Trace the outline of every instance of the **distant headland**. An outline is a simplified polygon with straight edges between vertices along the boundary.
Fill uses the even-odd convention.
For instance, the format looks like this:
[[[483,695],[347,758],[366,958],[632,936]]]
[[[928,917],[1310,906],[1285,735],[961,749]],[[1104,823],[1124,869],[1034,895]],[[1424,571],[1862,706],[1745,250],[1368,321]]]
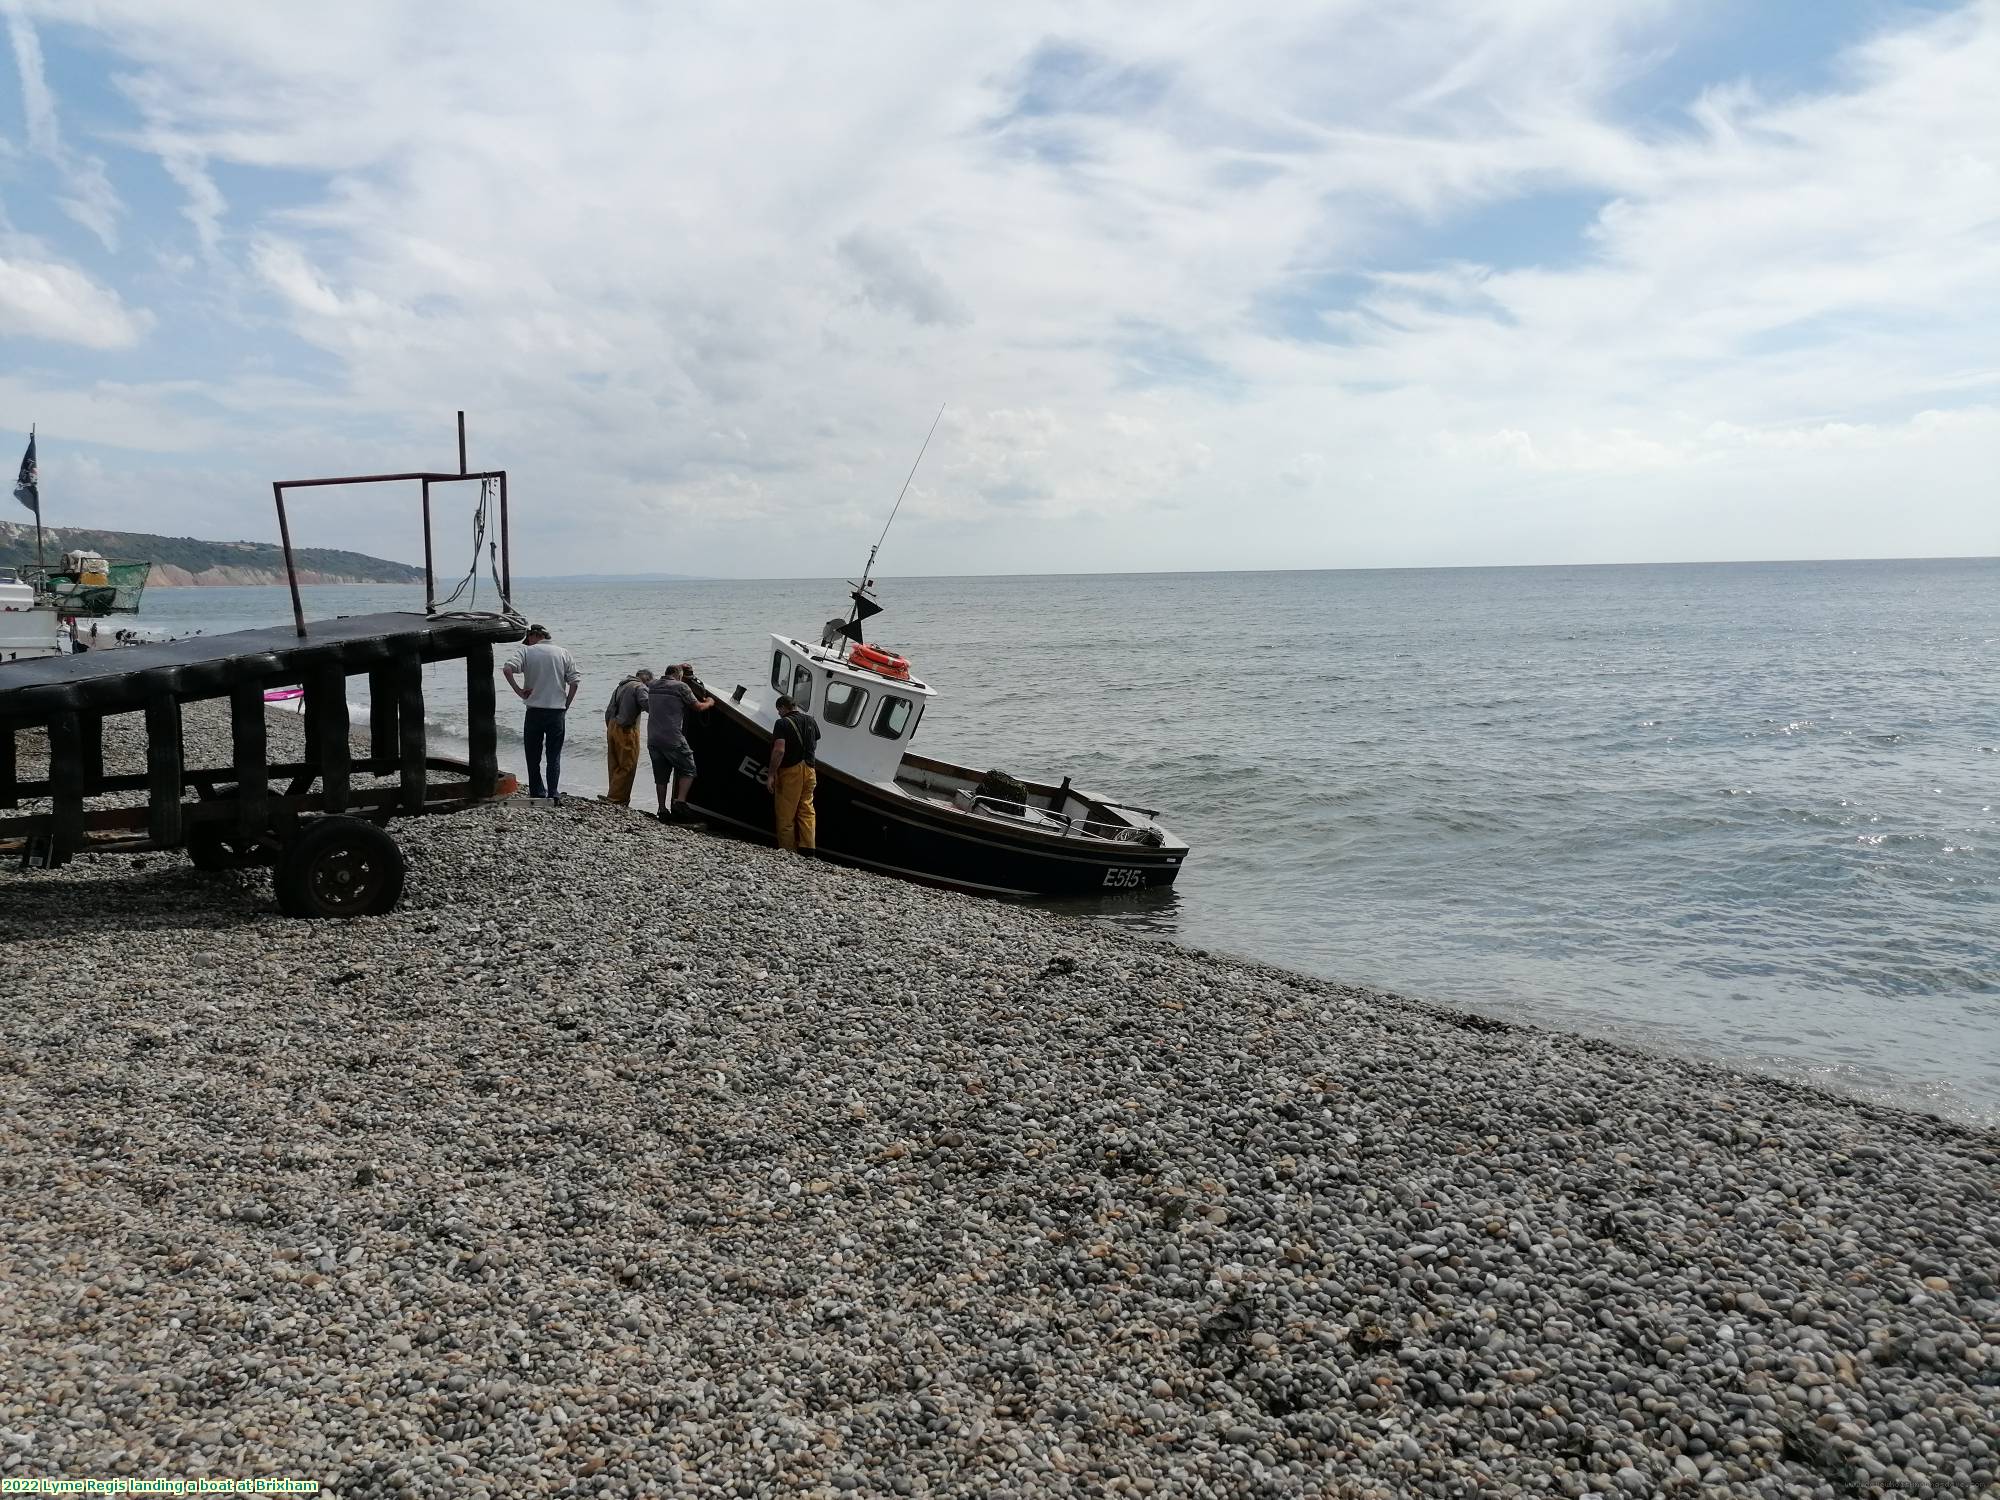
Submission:
[[[161,587],[281,584],[285,581],[282,549],[272,542],[223,542],[131,532],[67,528],[45,528],[44,549],[52,562],[66,550],[92,550],[114,561],[149,561],[152,565],[148,586]],[[307,547],[294,549],[300,584],[421,584],[421,568],[350,551]],[[0,521],[0,568],[36,562],[34,526]]]

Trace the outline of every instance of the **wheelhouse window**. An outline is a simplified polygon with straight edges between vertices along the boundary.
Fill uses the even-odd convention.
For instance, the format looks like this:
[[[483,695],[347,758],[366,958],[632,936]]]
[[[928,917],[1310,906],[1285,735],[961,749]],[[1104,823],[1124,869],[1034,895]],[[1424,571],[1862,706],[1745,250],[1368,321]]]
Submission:
[[[771,672],[771,687],[778,693],[787,693],[790,688],[792,673],[792,661],[783,651],[775,651],[773,657]]]
[[[795,670],[790,691],[790,695],[800,709],[809,710],[812,704],[813,674],[807,667],[800,665]]]
[[[865,689],[855,684],[837,680],[830,680],[824,698],[822,718],[827,723],[843,727],[852,727],[859,722],[865,710],[868,694]]]
[[[893,739],[901,738],[909,727],[913,718],[914,706],[910,699],[885,694],[876,712],[870,728],[875,735]]]

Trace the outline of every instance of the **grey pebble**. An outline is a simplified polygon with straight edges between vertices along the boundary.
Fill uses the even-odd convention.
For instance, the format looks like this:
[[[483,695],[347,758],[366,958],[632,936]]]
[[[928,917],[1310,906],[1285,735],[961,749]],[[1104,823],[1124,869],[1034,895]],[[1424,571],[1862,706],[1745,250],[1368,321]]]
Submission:
[[[389,917],[315,925],[278,917],[262,871],[196,876],[179,856],[0,876],[0,1123],[7,1133],[8,1288],[0,1323],[0,1474],[313,1474],[341,1495],[582,1493],[1074,1496],[1877,1493],[1969,1500],[1994,1489],[1995,1133],[1527,1026],[1491,1029],[1397,996],[1196,953],[1081,920],[926,889],[590,806],[513,803],[393,825],[412,865],[404,905]],[[144,767],[130,727],[106,725],[107,770]],[[227,736],[226,714],[192,708],[190,743]],[[272,719],[272,756],[295,752],[299,725]]]

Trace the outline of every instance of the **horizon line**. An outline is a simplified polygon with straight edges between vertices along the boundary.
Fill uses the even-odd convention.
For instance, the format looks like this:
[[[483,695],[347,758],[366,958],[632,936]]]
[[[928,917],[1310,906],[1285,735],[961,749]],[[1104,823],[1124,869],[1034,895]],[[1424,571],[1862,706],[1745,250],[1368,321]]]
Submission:
[[[1599,561],[1593,562],[1409,564],[1346,567],[1123,569],[1029,572],[879,574],[880,577],[908,580],[970,578],[1231,576],[1294,573],[1353,573],[1443,571],[1520,571],[1589,568],[1802,566],[1905,562],[2000,562],[2000,554],[1934,554],[1866,557],[1677,559],[1654,561]],[[665,577],[654,571],[623,574],[518,575],[516,582],[609,582],[632,581],[675,582],[821,582],[839,575],[777,575],[693,574]]]

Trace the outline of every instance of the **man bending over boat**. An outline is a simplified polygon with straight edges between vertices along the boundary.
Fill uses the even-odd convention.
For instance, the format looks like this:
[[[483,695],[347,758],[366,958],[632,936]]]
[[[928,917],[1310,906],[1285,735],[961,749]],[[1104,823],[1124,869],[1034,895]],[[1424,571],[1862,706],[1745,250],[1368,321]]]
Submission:
[[[651,686],[648,701],[648,747],[656,785],[659,821],[666,822],[689,818],[688,798],[696,776],[696,762],[684,732],[687,710],[707,711],[715,706],[712,698],[700,697],[685,683],[681,665],[669,666]],[[669,789],[674,793],[672,815],[669,809]]]
[[[650,687],[655,675],[650,669],[641,668],[619,683],[606,706],[607,764],[609,788],[606,800],[621,806],[628,806],[637,768],[640,742],[637,718],[646,710]]]

